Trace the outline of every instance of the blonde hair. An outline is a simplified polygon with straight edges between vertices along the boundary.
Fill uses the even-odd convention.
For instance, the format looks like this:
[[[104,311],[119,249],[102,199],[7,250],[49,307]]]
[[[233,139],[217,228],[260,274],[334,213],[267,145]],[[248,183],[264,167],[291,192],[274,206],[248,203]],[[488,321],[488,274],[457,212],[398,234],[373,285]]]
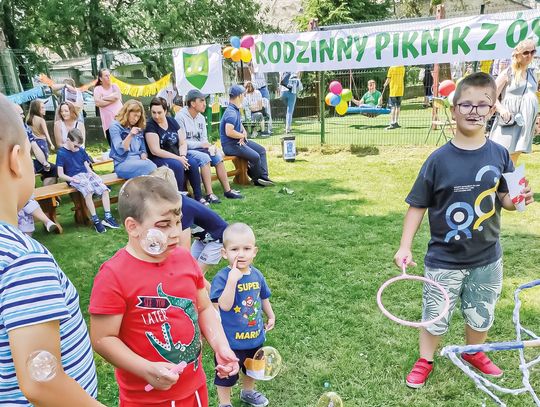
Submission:
[[[144,129],[146,125],[146,121],[144,109],[142,103],[137,100],[132,99],[125,102],[121,109],[116,116],[115,119],[124,127],[128,126],[129,122],[129,113],[136,111],[140,111],[141,115],[137,123],[132,126],[137,127]]]
[[[525,74],[528,66],[524,66],[521,62],[518,57],[526,48],[532,47],[536,50],[536,43],[531,39],[525,39],[517,44],[517,45],[514,49],[512,54],[512,58],[511,67],[514,78],[513,80],[517,83],[518,82],[525,78]]]
[[[223,245],[225,248],[229,244],[231,239],[235,236],[242,235],[246,235],[255,242],[255,236],[253,231],[251,227],[247,224],[238,222],[231,224],[224,230],[223,235]]]

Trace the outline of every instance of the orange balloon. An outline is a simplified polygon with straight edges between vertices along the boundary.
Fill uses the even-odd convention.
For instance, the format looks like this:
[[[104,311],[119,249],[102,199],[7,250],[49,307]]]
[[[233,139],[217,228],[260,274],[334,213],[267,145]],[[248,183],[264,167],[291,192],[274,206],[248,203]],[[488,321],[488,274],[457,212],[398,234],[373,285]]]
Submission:
[[[235,62],[239,62],[241,59],[241,53],[240,49],[233,49],[231,52],[231,59]]]
[[[252,57],[251,52],[249,49],[245,48],[240,48],[240,50],[241,60],[245,63],[247,63],[251,61]]]
[[[231,52],[232,52],[234,48],[230,46],[228,46],[223,49],[223,56],[226,58],[231,58]]]

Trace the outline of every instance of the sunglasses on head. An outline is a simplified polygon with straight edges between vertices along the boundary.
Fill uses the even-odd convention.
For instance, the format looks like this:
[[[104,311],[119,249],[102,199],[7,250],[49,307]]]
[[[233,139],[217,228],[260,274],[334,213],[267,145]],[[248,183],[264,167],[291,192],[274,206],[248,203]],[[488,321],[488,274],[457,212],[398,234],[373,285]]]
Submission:
[[[534,55],[536,54],[536,50],[526,50],[528,51],[523,51],[522,54],[524,56]]]

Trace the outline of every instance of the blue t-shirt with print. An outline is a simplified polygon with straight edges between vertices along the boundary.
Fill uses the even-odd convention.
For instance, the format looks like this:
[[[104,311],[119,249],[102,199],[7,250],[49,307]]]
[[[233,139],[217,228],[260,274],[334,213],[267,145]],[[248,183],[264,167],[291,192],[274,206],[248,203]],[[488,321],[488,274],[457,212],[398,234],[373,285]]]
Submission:
[[[56,163],[57,167],[63,167],[64,173],[69,176],[72,177],[78,174],[88,172],[84,164],[86,162],[92,163],[91,162],[90,158],[83,147],[79,147],[78,151],[71,151],[65,148],[66,147],[61,147],[57,152]]]
[[[154,133],[158,134],[160,146],[160,148],[176,155],[179,155],[179,136],[178,131],[180,128],[179,124],[173,119],[167,115],[166,119],[168,125],[167,129],[163,129],[159,124],[152,119],[149,120],[145,129],[145,139],[147,133]],[[148,146],[146,140],[146,148],[149,159],[155,157]]]
[[[209,233],[214,240],[222,241],[224,231],[228,225],[219,215],[204,205],[182,194],[182,217],[181,221],[182,225],[182,231],[194,225],[201,227],[208,233]]]
[[[239,140],[231,137],[227,136],[225,130],[225,126],[228,122],[233,125],[235,131],[242,133],[243,131],[242,123],[241,119],[241,115],[238,107],[232,103],[230,103],[225,110],[220,122],[219,130],[221,143],[222,146],[232,145],[236,145]]]
[[[245,274],[237,283],[234,301],[232,308],[228,311],[220,310],[221,321],[231,349],[236,350],[254,349],[261,346],[265,340],[264,322],[262,312],[262,300],[270,298],[271,292],[261,272],[251,265],[249,274]],[[226,267],[218,272],[212,281],[210,295],[211,301],[217,303],[225,288],[230,270],[230,267]]]
[[[431,237],[425,259],[425,265],[432,268],[459,269],[478,267],[487,265],[499,259],[502,253],[499,240],[501,203],[496,192],[507,192],[508,188],[502,174],[514,171],[507,149],[487,139],[483,146],[475,150],[464,150],[457,147],[450,141],[431,154],[423,165],[410,193],[405,200],[411,207],[428,208]]]

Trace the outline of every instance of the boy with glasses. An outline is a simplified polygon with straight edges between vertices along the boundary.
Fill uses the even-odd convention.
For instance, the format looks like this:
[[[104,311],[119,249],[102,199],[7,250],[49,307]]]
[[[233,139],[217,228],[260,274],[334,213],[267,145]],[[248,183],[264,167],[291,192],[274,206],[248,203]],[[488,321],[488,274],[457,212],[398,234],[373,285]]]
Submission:
[[[407,387],[422,388],[433,369],[434,353],[443,335],[447,332],[452,314],[459,298],[466,325],[465,332],[467,344],[480,344],[485,342],[488,331],[493,323],[495,306],[501,292],[503,271],[501,246],[499,240],[501,206],[510,211],[515,209],[502,174],[514,170],[508,151],[503,147],[487,139],[484,134],[486,121],[495,110],[496,92],[495,82],[489,75],[480,72],[469,75],[460,82],[455,93],[452,111],[457,127],[456,137],[430,155],[422,167],[414,185],[406,200],[410,206],[405,218],[400,247],[394,258],[396,265],[401,268],[403,264],[414,266],[411,248],[414,236],[428,210],[431,237],[425,259],[425,276],[440,283],[450,295],[450,308],[447,315],[439,321],[420,330],[420,356],[406,380]],[[423,294],[423,320],[429,320],[440,314],[445,304],[438,291],[425,286]],[[493,377],[500,377],[504,373],[482,352],[462,355],[463,360],[484,374]],[[533,193],[525,181],[524,192],[527,205],[533,202]]]

